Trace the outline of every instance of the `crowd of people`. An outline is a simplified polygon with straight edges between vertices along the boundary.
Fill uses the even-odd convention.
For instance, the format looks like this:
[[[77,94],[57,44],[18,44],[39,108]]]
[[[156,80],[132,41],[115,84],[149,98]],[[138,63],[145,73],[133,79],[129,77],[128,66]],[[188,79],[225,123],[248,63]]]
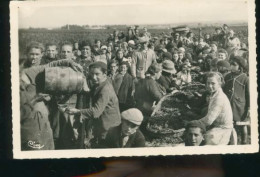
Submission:
[[[115,30],[106,41],[96,40],[93,44],[86,40],[72,43],[66,41],[60,46],[54,43],[43,44],[39,42],[31,42],[27,48],[25,61],[20,59],[20,100],[21,122],[21,150],[28,150],[104,148],[145,147],[144,127],[159,100],[165,95],[193,83],[192,72],[196,72],[207,89],[207,110],[204,116],[197,120],[186,122],[186,128],[184,139],[186,146],[212,145],[228,145],[234,130],[240,135],[239,144],[248,144],[249,110],[249,102],[248,51],[247,44],[241,43],[235,32],[225,24],[221,27],[217,27],[214,34],[202,34],[196,35],[191,31],[186,29],[182,31],[175,29],[169,35],[157,36],[152,36],[146,27],[142,29],[138,26],[129,27],[126,33]],[[68,67],[82,74],[85,78],[80,93],[60,93],[58,89],[54,94],[47,93],[44,87],[45,77],[45,69],[52,67]]]

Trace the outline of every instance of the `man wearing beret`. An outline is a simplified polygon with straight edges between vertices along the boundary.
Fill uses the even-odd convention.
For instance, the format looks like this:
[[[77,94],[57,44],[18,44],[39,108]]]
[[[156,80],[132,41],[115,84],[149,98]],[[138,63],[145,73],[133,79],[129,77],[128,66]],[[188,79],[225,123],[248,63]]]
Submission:
[[[111,128],[108,132],[105,142],[102,146],[108,148],[121,148],[140,147],[144,147],[145,145],[145,138],[139,128],[143,120],[143,116],[141,111],[135,108],[131,108],[121,113],[122,122],[119,126]]]
[[[93,133],[94,137],[92,141],[92,147],[97,146],[104,141],[108,130],[112,127],[118,126],[121,122],[118,99],[113,87],[109,80],[107,78],[107,65],[103,62],[98,61],[93,63],[89,66],[90,70],[90,78],[94,85],[91,89],[90,104],[90,108],[85,109],[67,108],[66,111],[70,114],[81,114],[81,119],[91,119],[93,128]]]

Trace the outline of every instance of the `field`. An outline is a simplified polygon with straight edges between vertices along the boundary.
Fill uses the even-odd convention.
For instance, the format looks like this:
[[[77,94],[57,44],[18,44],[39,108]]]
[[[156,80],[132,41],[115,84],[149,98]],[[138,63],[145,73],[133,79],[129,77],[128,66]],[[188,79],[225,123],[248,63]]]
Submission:
[[[76,41],[88,40],[92,42],[96,39],[98,39],[104,42],[105,42],[109,35],[109,34],[113,33],[113,29],[97,29],[75,30],[70,30],[58,29],[54,30],[40,29],[20,29],[19,32],[19,48],[20,58],[25,56],[25,50],[27,45],[32,41],[36,41],[41,42],[45,44],[49,42],[54,42],[58,44],[63,43],[61,42],[67,41],[71,42]],[[236,34],[235,35],[243,42],[247,44],[248,44],[248,27],[246,26],[230,26],[230,28],[234,30]],[[159,37],[164,33],[168,35],[173,31],[170,29],[165,28],[157,29],[149,29],[148,27],[148,31],[154,36]],[[214,32],[215,27],[213,26],[208,26],[206,27],[202,27],[202,34],[207,34],[205,33],[213,34]],[[195,35],[199,35],[199,28],[191,28],[191,31],[195,33]],[[126,27],[117,30],[122,31],[126,34]]]

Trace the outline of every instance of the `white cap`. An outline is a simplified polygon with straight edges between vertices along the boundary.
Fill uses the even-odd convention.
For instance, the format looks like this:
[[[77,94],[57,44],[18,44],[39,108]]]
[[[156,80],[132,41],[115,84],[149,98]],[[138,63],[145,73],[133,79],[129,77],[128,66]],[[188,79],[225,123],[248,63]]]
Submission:
[[[124,110],[121,114],[122,119],[126,120],[137,125],[141,125],[141,124],[143,120],[143,115],[141,111],[135,108],[130,108],[132,109],[129,109],[125,111]]]
[[[107,49],[107,46],[103,45],[102,47],[101,45],[101,49]]]
[[[133,40],[129,40],[128,43],[129,44],[135,45],[135,42]]]

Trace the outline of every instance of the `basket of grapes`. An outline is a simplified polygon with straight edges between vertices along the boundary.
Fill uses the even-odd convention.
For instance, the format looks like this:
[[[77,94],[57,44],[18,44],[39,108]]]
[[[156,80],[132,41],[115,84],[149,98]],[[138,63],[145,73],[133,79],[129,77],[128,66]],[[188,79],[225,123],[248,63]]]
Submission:
[[[173,139],[179,139],[183,134],[185,130],[184,122],[196,119],[196,118],[189,115],[198,115],[198,113],[201,109],[202,96],[205,91],[205,85],[197,83],[194,83],[186,86],[182,86],[180,90],[176,90],[171,93],[164,96],[158,103],[152,114],[149,118],[147,122],[146,129],[150,138],[163,138],[170,137]]]

